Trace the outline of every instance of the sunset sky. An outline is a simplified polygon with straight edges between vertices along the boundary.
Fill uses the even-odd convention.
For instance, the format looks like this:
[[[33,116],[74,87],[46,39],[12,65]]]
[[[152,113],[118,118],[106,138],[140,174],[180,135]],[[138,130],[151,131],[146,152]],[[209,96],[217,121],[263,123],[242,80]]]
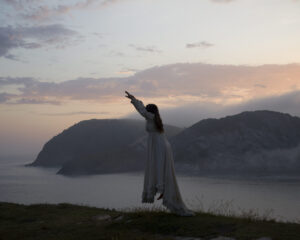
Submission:
[[[204,118],[215,117],[222,117],[248,110],[266,109],[284,112],[300,117],[300,0],[116,0],[0,0],[0,155],[21,154],[29,154],[36,155],[41,149],[45,142],[65,129],[82,120],[126,117],[143,119],[137,114],[123,92],[127,90],[145,103],[153,103],[158,104],[164,123],[183,127],[187,127]]]

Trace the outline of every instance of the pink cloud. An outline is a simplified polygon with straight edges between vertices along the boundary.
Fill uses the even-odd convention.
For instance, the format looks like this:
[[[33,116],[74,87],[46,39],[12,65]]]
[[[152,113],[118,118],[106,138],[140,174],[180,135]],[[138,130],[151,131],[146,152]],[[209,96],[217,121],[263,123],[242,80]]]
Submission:
[[[185,63],[161,66],[157,66],[152,68],[137,72],[133,75],[128,77],[112,78],[81,78],[65,81],[58,83],[42,81],[30,78],[0,78],[0,86],[4,90],[6,85],[14,84],[20,85],[19,90],[22,93],[9,99],[9,101],[16,101],[21,98],[28,99],[39,97],[43,97],[49,101],[67,101],[72,100],[113,102],[118,101],[123,98],[124,91],[127,90],[140,97],[145,98],[149,98],[174,105],[181,105],[191,102],[206,102],[228,104],[232,104],[239,103],[259,98],[280,95],[300,89],[300,64],[274,65],[249,66],[243,65],[217,65],[198,63],[189,64]]]

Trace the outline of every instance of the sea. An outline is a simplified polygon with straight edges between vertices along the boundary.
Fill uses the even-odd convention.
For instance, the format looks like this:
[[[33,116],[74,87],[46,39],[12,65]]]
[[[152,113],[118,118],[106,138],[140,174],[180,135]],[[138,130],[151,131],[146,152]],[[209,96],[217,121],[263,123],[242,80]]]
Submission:
[[[154,204],[141,203],[144,176],[143,172],[120,173],[70,177],[57,174],[58,168],[27,167],[26,164],[32,162],[35,158],[18,156],[2,156],[0,160],[0,202],[9,202],[25,204],[48,203],[68,203],[129,211],[136,209],[144,209],[152,210],[159,209],[168,211],[162,204],[162,200],[155,200]],[[278,221],[300,223],[300,176],[257,176],[253,177],[229,176],[200,176],[177,173],[177,179],[181,195],[186,205],[193,210],[225,215],[232,215],[263,219],[274,219]]]

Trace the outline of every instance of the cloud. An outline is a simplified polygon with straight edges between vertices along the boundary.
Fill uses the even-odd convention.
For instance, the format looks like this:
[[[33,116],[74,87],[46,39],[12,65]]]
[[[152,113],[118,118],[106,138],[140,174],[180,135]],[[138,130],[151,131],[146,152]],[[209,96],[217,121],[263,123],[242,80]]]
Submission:
[[[299,109],[300,101],[300,90],[295,90],[297,91],[292,91],[284,94],[255,99],[250,100],[245,103],[238,104],[231,107],[232,110],[236,111],[240,111],[247,110],[251,111],[259,109],[260,110],[267,109],[277,111],[287,112],[300,116],[300,107]]]
[[[237,104],[249,101],[255,99],[277,96],[291,92],[296,91],[300,89],[300,64],[274,65],[249,66],[243,65],[218,65],[199,63],[179,63],[161,66],[157,66],[138,72],[131,76],[115,78],[79,78],[58,83],[52,82],[42,81],[32,78],[22,78],[0,77],[0,90],[4,91],[10,85],[17,85],[19,94],[11,97],[5,103],[21,103],[26,101],[18,99],[28,99],[27,104],[32,99],[40,100],[41,99],[49,103],[77,100],[88,101],[117,102],[124,98],[124,91],[127,90],[138,97],[145,99],[150,99],[165,106],[181,106],[192,103],[215,104],[222,106]]]
[[[46,5],[46,1],[32,0],[0,0],[0,2],[7,4],[14,8],[15,12],[16,10],[22,18],[28,20],[37,22],[52,20],[50,19],[68,14],[74,11],[80,10],[91,9],[89,10],[101,9],[110,5],[122,1],[120,0],[105,0],[101,1],[97,0],[80,0],[70,4],[70,1],[59,1],[59,4],[55,5],[55,6],[47,4]]]
[[[195,48],[197,47],[206,48],[214,46],[214,44],[204,41],[200,41],[202,42],[192,43],[190,43],[186,44],[186,48]]]
[[[260,88],[266,88],[266,86],[262,84],[256,84],[253,86]]]
[[[17,61],[21,61],[16,55],[10,54],[6,54],[3,56],[7,59]]]
[[[18,78],[6,77],[0,77],[0,88],[1,86],[10,85],[15,85],[13,84],[19,85],[17,84],[25,85],[27,87],[32,85],[36,82],[38,81],[33,78],[27,77]]]
[[[15,85],[19,86],[17,90],[21,93],[15,96],[8,99],[6,103],[11,104],[36,104],[41,103],[54,104],[56,105],[65,100],[94,100],[96,101],[101,99],[107,101],[113,97],[121,93],[117,93],[119,85],[120,85],[121,79],[102,79],[84,78],[80,78],[73,80],[65,81],[60,83],[48,82],[42,82],[36,79],[27,77],[21,78],[4,77],[0,77],[0,89],[6,90],[4,88],[10,85]],[[125,80],[122,78],[123,82]]]
[[[50,25],[44,25],[28,27],[21,27],[23,26],[14,27],[8,26],[4,27],[0,27],[0,57],[5,57],[12,60],[16,60],[18,59],[15,55],[8,53],[12,50],[18,48],[30,49],[34,49],[43,47],[48,46],[52,46],[56,48],[63,48],[71,44],[76,43],[81,40],[80,35],[76,32],[67,28],[60,24],[54,24]]]
[[[85,1],[81,1],[74,4],[66,5],[68,4],[60,4],[54,7],[50,7],[46,5],[41,5],[39,6],[34,10],[28,13],[22,15],[25,19],[43,21],[50,19],[57,16],[64,15],[74,10],[78,10],[87,8],[97,1],[95,0],[87,0]]]
[[[219,3],[229,3],[234,1],[236,0],[211,0],[212,2]]]
[[[6,102],[11,98],[15,96],[14,94],[10,94],[5,92],[1,93],[0,94],[0,103],[5,103]]]
[[[95,112],[79,111],[77,112],[70,112],[54,113],[41,113],[41,115],[54,116],[65,116],[82,115],[101,115],[110,114],[110,112],[105,111]]]
[[[131,68],[126,68],[122,69],[122,70],[118,72],[118,74],[127,75],[131,75],[135,73],[136,71],[137,73],[137,69]]]
[[[93,35],[101,39],[102,39],[104,35],[102,34],[104,33],[94,32],[90,34],[92,34]]]
[[[128,45],[138,51],[146,52],[155,53],[162,53],[162,51],[158,49],[154,46],[138,46],[134,44],[132,44]]]
[[[225,106],[221,104],[218,104],[210,102],[195,102],[183,105],[178,107],[168,108],[159,108],[160,114],[164,123],[166,123],[177,126],[182,127],[188,127],[197,122],[203,119],[212,118],[219,118],[240,113],[244,111],[267,110],[282,112],[291,114],[291,115],[300,117],[300,92],[299,90],[276,96],[272,96],[263,98],[255,99],[250,100],[242,103]],[[133,112],[124,116],[123,118],[127,118],[140,119],[140,117],[134,110]]]
[[[19,47],[19,45],[23,42],[19,40],[14,38],[10,33],[10,29],[5,28],[1,27],[0,28],[0,56],[4,56],[6,55],[11,57],[13,55],[8,55],[7,54],[10,49]]]
[[[0,4],[1,2],[9,5],[13,7],[14,9],[19,10],[24,10],[25,7],[33,3],[36,3],[40,1],[38,0],[0,0]]]
[[[51,100],[47,100],[41,97],[36,97],[38,98],[23,98],[16,100],[17,101],[12,104],[47,104],[56,105],[60,105],[60,102],[59,101]]]
[[[122,57],[126,56],[123,52],[119,51],[117,51],[113,50],[109,52],[110,57],[111,56]]]
[[[100,5],[101,6],[108,6],[108,5],[120,2],[122,0],[105,0],[101,2]]]

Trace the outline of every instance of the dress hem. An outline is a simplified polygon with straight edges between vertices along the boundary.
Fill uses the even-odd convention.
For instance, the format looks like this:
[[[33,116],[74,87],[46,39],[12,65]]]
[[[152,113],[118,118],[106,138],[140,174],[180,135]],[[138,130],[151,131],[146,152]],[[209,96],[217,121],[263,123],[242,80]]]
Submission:
[[[183,216],[194,216],[197,214],[191,210],[184,207],[180,207],[180,208],[177,207],[169,201],[165,199],[163,199],[163,205],[166,207],[172,212],[178,215]]]

